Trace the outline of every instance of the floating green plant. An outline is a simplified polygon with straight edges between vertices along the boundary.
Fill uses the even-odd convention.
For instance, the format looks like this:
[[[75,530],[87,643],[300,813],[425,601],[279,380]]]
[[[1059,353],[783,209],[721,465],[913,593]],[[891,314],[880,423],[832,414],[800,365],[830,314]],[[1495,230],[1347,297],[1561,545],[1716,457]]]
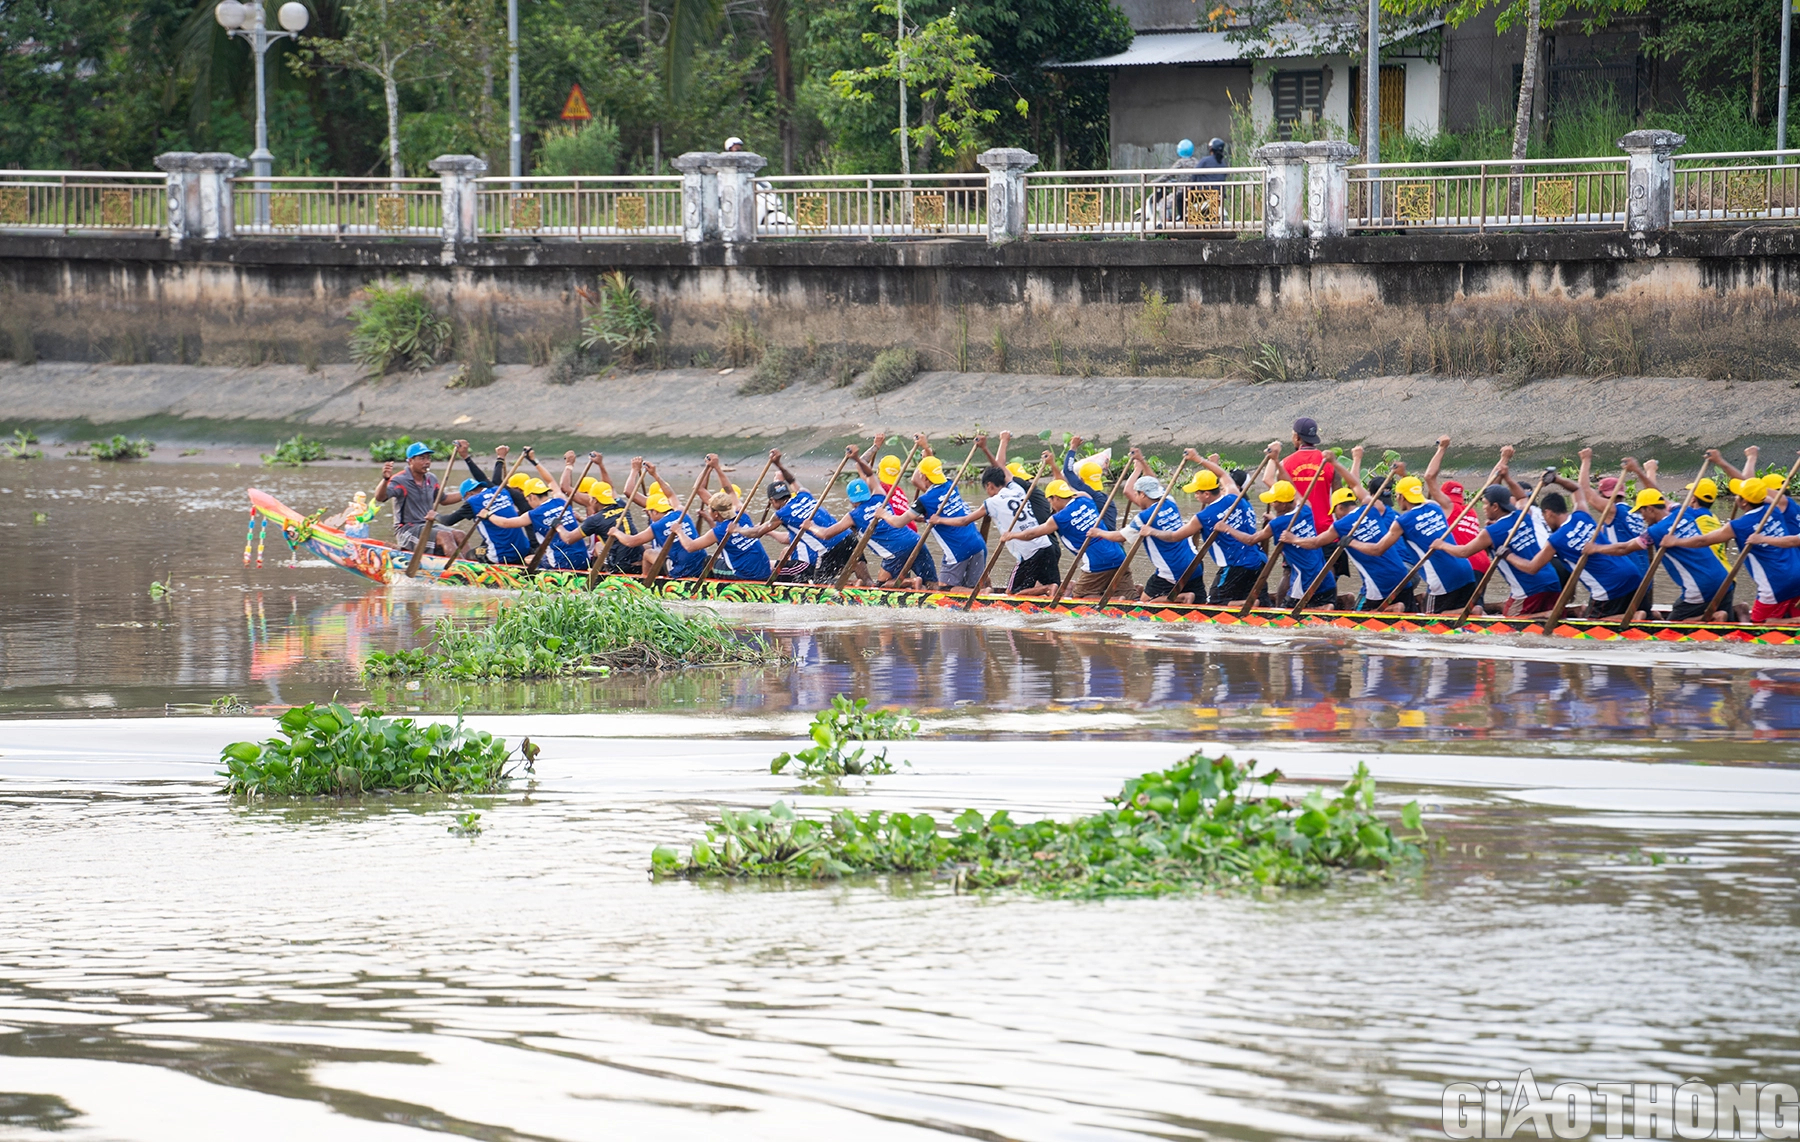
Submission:
[[[1195,754],[1174,767],[1128,780],[1107,810],[1070,821],[1014,822],[1004,809],[989,816],[967,808],[944,830],[930,814],[839,811],[826,820],[800,818],[782,801],[765,811],[722,811],[685,856],[663,845],[652,853],[652,873],[659,877],[832,879],[864,873],[931,873],[951,878],[961,888],[1016,886],[1056,896],[1151,896],[1201,887],[1240,885],[1303,887],[1325,884],[1338,869],[1384,870],[1421,859],[1416,841],[1424,839],[1416,801],[1403,807],[1400,818],[1412,835],[1398,838],[1373,812],[1375,784],[1364,764],[1334,797],[1315,789],[1295,802],[1272,794],[1279,771],[1257,775],[1249,764]]]
[[[154,444],[143,437],[132,440],[121,434],[116,434],[107,440],[90,442],[86,447],[86,453],[95,459],[105,461],[117,461],[142,459],[148,456],[154,449]]]
[[[793,753],[784,752],[771,760],[771,772],[778,774],[795,762],[802,777],[825,777],[892,774],[895,770],[884,749],[872,756],[862,747],[845,753],[846,743],[885,740],[909,740],[917,736],[920,723],[904,710],[869,710],[867,698],[850,699],[843,695],[836,695],[829,708],[816,714],[808,732],[815,746]]]
[[[299,466],[306,463],[328,459],[328,453],[324,444],[315,440],[309,440],[302,434],[297,434],[291,438],[281,441],[272,454],[262,454],[262,462],[268,466]]]
[[[359,714],[336,702],[322,707],[311,703],[289,709],[279,720],[279,736],[259,743],[244,741],[227,746],[221,753],[227,794],[248,797],[343,795],[379,792],[479,793],[497,791],[510,775],[506,767],[512,756],[506,742],[488,733],[465,728],[460,716],[454,725],[383,717],[380,711],[366,707]]]

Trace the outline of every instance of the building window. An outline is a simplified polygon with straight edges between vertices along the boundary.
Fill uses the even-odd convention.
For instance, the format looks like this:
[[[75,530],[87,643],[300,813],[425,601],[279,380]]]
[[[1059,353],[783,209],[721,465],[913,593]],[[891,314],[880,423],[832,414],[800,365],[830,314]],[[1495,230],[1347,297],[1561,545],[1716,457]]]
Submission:
[[[1283,140],[1292,140],[1294,124],[1303,122],[1315,126],[1322,116],[1323,98],[1323,72],[1319,70],[1288,70],[1276,72],[1273,78],[1273,95],[1277,136]]]
[[[1389,138],[1403,136],[1405,132],[1405,101],[1406,69],[1404,65],[1382,65],[1379,74],[1379,96],[1380,130],[1384,145]],[[1359,68],[1352,68],[1350,72],[1351,94],[1351,115],[1350,132],[1360,138],[1363,125],[1363,101],[1364,87]]]

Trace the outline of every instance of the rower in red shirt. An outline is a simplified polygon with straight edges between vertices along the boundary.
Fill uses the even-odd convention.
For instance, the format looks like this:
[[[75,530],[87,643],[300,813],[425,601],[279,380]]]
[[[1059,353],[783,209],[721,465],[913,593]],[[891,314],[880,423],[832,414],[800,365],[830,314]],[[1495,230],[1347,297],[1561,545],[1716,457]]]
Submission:
[[[1320,438],[1316,421],[1310,417],[1300,417],[1293,422],[1293,442],[1295,451],[1280,461],[1279,465],[1286,478],[1302,494],[1311,486],[1308,502],[1312,508],[1314,519],[1329,520],[1332,516],[1330,501],[1337,474],[1330,458],[1320,448]]]

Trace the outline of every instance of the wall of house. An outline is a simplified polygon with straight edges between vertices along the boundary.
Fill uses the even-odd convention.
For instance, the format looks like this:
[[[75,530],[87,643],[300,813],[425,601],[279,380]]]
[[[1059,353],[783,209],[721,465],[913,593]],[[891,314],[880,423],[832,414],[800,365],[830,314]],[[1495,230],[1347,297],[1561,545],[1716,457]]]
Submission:
[[[1332,55],[1317,58],[1258,61],[1253,65],[1252,115],[1259,130],[1267,130],[1274,120],[1273,76],[1275,72],[1290,70],[1323,70],[1325,78],[1323,98],[1323,118],[1330,128],[1330,137],[1339,138],[1355,133],[1356,125],[1351,122],[1352,93],[1349,79],[1353,62],[1348,55]],[[1433,138],[1440,128],[1440,65],[1435,61],[1411,58],[1385,61],[1383,66],[1403,66],[1406,70],[1404,119],[1407,132],[1423,138]]]
[[[1418,59],[1394,61],[1406,67],[1405,100],[1405,129],[1408,135],[1426,139],[1434,137],[1440,129],[1440,95],[1441,67],[1437,61]]]
[[[1251,101],[1249,67],[1177,66],[1140,66],[1113,69],[1110,82],[1111,162],[1116,169],[1164,167],[1175,161],[1175,144],[1183,138],[1192,139],[1200,150],[1212,136],[1231,137],[1231,102],[1234,97],[1240,104]],[[1235,161],[1249,161],[1245,155]]]

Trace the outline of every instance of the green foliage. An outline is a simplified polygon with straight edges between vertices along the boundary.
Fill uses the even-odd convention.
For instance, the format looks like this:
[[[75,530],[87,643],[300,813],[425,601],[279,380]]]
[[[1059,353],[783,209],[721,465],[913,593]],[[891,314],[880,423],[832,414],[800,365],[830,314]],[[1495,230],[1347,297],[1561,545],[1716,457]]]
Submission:
[[[583,320],[581,347],[587,350],[604,343],[622,363],[630,364],[649,354],[658,343],[660,332],[655,313],[636,286],[623,272],[615,270],[601,276],[599,298],[595,311]]]
[[[456,816],[456,823],[448,827],[447,831],[458,836],[472,838],[481,834],[483,830],[479,823],[482,813],[474,811],[466,811]]]
[[[154,600],[160,600],[173,590],[172,573],[163,580],[153,580],[148,589],[149,596]]]
[[[401,363],[420,371],[443,359],[451,347],[452,329],[450,322],[436,315],[420,287],[388,282],[367,287],[367,299],[354,308],[351,315],[355,325],[349,344],[353,358],[370,372],[380,377]]]
[[[1364,478],[1371,477],[1381,478],[1386,477],[1393,468],[1393,465],[1402,460],[1402,456],[1397,450],[1388,449],[1383,451],[1379,460],[1364,472]]]
[[[116,434],[107,440],[89,442],[86,449],[87,454],[98,460],[107,461],[135,460],[147,457],[154,449],[154,444],[145,438],[129,439],[121,434]]]
[[[32,521],[34,525],[40,525],[47,522],[48,518],[47,513],[40,511],[34,511],[32,514]]]
[[[534,154],[535,173],[542,175],[613,175],[619,173],[619,129],[617,124],[604,115],[598,115],[585,125],[554,127],[545,132]]]
[[[371,461],[378,462],[393,461],[397,462],[404,461],[406,448],[416,441],[410,435],[401,437],[371,441],[368,447]],[[425,443],[436,456],[447,456],[452,445],[450,441],[433,438],[419,437],[419,442]]]
[[[742,395],[765,395],[781,391],[798,382],[826,383],[835,388],[845,387],[852,382],[862,363],[844,346],[821,346],[810,342],[805,348],[770,346],[762,351],[750,376],[737,390]]]
[[[15,429],[12,441],[0,441],[0,452],[10,459],[27,460],[39,459],[43,457],[43,451],[32,446],[39,443],[39,438],[31,431],[24,429]]]
[[[506,781],[511,753],[505,741],[485,732],[467,729],[459,717],[455,725],[417,723],[409,718],[390,719],[367,707],[359,714],[335,702],[323,707],[311,703],[289,709],[279,720],[279,737],[257,743],[245,741],[226,746],[221,755],[227,794],[248,797],[310,796],[386,792],[480,793],[496,791]]]
[[[590,592],[531,588],[502,603],[491,624],[461,623],[448,616],[438,619],[429,649],[371,653],[363,668],[368,676],[422,676],[456,679],[494,679],[548,677],[623,668],[657,669],[770,661],[775,652],[758,637],[741,635],[710,610],[674,610],[634,582],[608,578]]]
[[[896,347],[884,351],[877,355],[869,370],[866,378],[858,388],[857,396],[869,397],[895,390],[913,381],[921,367],[920,353],[912,348]]]
[[[1127,780],[1109,809],[1070,821],[1014,822],[1004,809],[987,816],[967,808],[944,831],[929,814],[840,811],[827,820],[800,819],[781,801],[766,811],[722,811],[686,855],[661,845],[652,852],[652,872],[659,877],[771,877],[829,879],[868,873],[930,872],[976,888],[1015,885],[1049,895],[1088,897],[1151,896],[1200,887],[1229,886],[1311,887],[1324,884],[1340,869],[1384,870],[1421,859],[1415,841],[1424,839],[1416,801],[1402,809],[1402,822],[1414,835],[1400,839],[1373,811],[1375,784],[1364,764],[1334,796],[1316,788],[1295,802],[1272,795],[1279,772],[1257,775],[1250,764],[1195,754],[1172,768]]]
[[[299,466],[305,463],[328,459],[327,450],[321,442],[307,439],[302,433],[280,442],[273,454],[262,454],[262,461],[267,466]]]
[[[771,760],[771,773],[781,774],[790,763],[797,763],[802,777],[827,777],[890,774],[895,770],[884,749],[872,756],[860,747],[849,753],[844,752],[847,743],[864,741],[909,740],[917,736],[919,722],[903,710],[868,710],[867,698],[849,699],[843,695],[835,695],[830,707],[814,716],[809,732],[815,746],[791,754],[784,752]]]

